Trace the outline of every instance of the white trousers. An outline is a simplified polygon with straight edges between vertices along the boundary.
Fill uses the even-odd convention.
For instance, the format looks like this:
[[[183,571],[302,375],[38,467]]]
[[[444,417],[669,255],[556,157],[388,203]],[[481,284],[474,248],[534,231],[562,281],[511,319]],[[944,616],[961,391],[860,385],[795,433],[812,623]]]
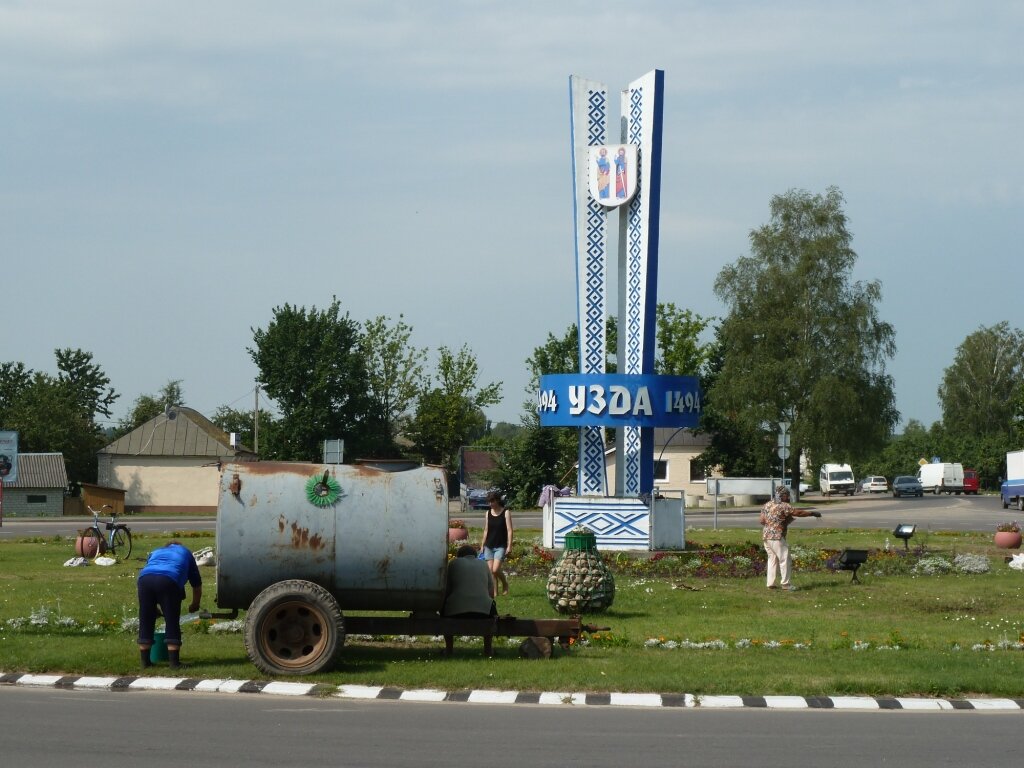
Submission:
[[[788,545],[785,539],[778,540],[764,540],[764,546],[768,556],[766,577],[768,587],[772,587],[776,579],[776,570],[780,571],[781,581],[781,586],[785,587],[790,585],[791,562]]]

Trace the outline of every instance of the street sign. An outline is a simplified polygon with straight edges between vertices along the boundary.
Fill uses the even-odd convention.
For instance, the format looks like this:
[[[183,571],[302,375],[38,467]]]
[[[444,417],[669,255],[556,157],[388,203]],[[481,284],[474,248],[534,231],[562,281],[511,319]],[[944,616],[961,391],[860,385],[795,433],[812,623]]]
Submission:
[[[788,431],[792,423],[787,421],[781,421],[779,425],[780,432],[784,434]]]
[[[788,433],[781,433],[778,437],[778,447],[787,447],[787,448],[791,446],[791,435]]]
[[[777,454],[780,459],[784,461],[789,458],[790,452],[790,448],[780,446],[777,450]]]

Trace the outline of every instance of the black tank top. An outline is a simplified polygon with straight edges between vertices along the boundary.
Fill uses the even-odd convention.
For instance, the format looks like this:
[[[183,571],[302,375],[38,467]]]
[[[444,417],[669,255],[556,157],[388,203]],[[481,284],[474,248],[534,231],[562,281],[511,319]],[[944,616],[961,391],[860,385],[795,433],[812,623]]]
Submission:
[[[491,549],[500,548],[507,548],[508,544],[507,527],[506,518],[507,510],[503,508],[500,515],[494,515],[489,509],[488,514],[488,531],[484,546]]]

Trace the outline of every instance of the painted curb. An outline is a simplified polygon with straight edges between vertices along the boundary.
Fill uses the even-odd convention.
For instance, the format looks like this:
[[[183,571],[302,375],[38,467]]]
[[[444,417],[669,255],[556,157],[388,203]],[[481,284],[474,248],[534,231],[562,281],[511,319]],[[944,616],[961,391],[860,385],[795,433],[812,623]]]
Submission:
[[[728,709],[753,708],[779,711],[817,709],[844,711],[899,711],[934,712],[958,710],[1016,712],[1024,711],[1024,699],[996,698],[974,698],[952,699],[904,697],[832,696],[746,696],[612,692],[598,693],[512,691],[487,689],[451,691],[428,689],[405,690],[381,686],[311,684],[286,682],[228,679],[200,679],[184,677],[100,677],[50,674],[8,673],[0,672],[0,685],[57,688],[68,690],[153,691],[186,691],[261,694],[279,696],[308,696],[356,700],[379,700],[413,702],[455,702],[485,704],[526,704],[686,709]]]

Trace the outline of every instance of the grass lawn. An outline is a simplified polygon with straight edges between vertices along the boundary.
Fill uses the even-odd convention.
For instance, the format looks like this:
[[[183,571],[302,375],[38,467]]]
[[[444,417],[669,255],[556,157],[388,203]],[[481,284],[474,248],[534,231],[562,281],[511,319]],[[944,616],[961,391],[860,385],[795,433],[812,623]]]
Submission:
[[[495,639],[496,658],[483,658],[479,639],[457,641],[454,659],[440,659],[438,638],[349,637],[338,669],[302,681],[453,690],[471,688],[561,691],[635,691],[725,694],[1005,696],[1024,698],[1024,573],[1010,569],[984,534],[931,534],[916,541],[922,551],[905,553],[897,541],[884,552],[885,531],[822,530],[789,532],[796,559],[794,594],[765,589],[759,530],[688,531],[688,552],[654,557],[604,553],[617,581],[614,605],[607,613],[583,617],[586,622],[611,627],[545,662],[518,658],[518,640]],[[111,566],[62,567],[74,553],[71,539],[0,541],[0,672],[44,672],[99,675],[137,675],[135,577],[149,552],[167,541],[167,534],[137,537],[132,560]],[[237,624],[221,621],[188,625],[182,655],[192,677],[250,679],[260,675],[247,659]],[[539,618],[556,616],[546,597],[547,553],[525,542],[511,564],[511,594],[499,601],[500,613]],[[847,572],[832,572],[827,565],[846,546],[874,550],[855,585]],[[215,610],[213,568],[205,568],[205,607]],[[182,539],[194,550],[215,544],[212,533]],[[517,541],[526,542],[537,532],[520,531]],[[989,572],[970,573],[987,560]],[[146,674],[166,674],[165,666]]]

